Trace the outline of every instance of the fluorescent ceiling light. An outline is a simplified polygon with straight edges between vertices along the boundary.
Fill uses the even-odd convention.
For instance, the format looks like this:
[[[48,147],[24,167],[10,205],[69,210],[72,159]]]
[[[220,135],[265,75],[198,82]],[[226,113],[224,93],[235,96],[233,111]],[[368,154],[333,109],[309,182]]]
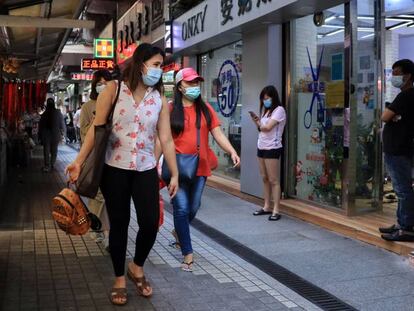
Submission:
[[[375,35],[375,33],[371,33],[373,34],[364,35],[366,36],[361,37],[361,39],[363,39],[371,37]]]
[[[331,16],[325,19],[325,22],[328,22],[333,20],[337,18],[334,14],[333,16]]]
[[[414,21],[414,16],[412,15],[399,15],[397,16],[401,18],[390,17],[386,17],[385,20],[387,21],[391,21],[404,22],[408,20],[406,19],[413,19]],[[374,20],[374,17],[372,16],[358,16],[357,19],[360,20]],[[342,15],[338,18],[344,19],[345,17],[346,16]]]
[[[339,30],[334,31],[330,33],[325,34],[326,37],[335,35],[340,33],[344,31],[343,29],[339,29]]]
[[[414,15],[398,15],[398,17],[407,18],[414,19]]]
[[[385,18],[386,21],[392,21],[403,22],[407,21],[407,19],[397,18]],[[414,15],[412,18],[414,19]]]
[[[374,28],[362,27],[358,27],[358,31],[363,32],[374,32]]]
[[[388,29],[386,30],[393,30],[398,29],[404,27],[406,27],[409,23],[410,25],[410,22],[407,22],[403,23],[397,24],[386,28]]]
[[[407,27],[411,27],[409,28],[414,27],[414,22],[412,24],[411,22],[408,26],[407,24]]]
[[[324,24],[326,25],[322,25],[322,27],[328,28],[343,29],[344,29],[344,26],[336,25],[328,25]]]

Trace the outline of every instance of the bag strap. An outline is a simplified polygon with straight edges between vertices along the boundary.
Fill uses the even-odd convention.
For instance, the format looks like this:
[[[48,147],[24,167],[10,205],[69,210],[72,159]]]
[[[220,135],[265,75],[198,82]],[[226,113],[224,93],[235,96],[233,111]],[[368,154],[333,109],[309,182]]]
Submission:
[[[201,119],[201,114],[200,107],[198,106],[196,106],[196,120],[197,138],[197,154],[201,153],[200,152],[200,137]]]
[[[120,92],[122,81],[123,80],[117,80],[117,91],[115,99],[112,105],[110,113],[107,119],[107,123],[111,123],[113,118],[114,110],[119,98]]]

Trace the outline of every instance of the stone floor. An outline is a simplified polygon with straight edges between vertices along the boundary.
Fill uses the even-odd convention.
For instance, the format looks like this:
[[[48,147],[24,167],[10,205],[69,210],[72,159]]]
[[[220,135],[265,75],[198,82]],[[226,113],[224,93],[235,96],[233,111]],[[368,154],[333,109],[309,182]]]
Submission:
[[[111,310],[119,308],[123,310],[252,310],[319,310],[316,306],[232,253],[223,248],[196,230],[192,230],[196,264],[194,273],[180,271],[181,253],[167,244],[171,237],[172,222],[171,215],[166,211],[165,224],[161,227],[157,240],[145,266],[146,273],[155,290],[152,299],[146,299],[136,295],[132,284],[128,282],[129,300],[128,305],[123,307],[115,307],[110,304],[108,297],[108,291],[112,284],[113,273],[110,258],[102,246],[96,243],[87,235],[80,237],[67,235],[56,227],[50,215],[50,200],[65,184],[63,169],[76,155],[76,150],[61,145],[56,170],[50,173],[42,173],[40,151],[36,151],[28,168],[16,168],[7,184],[6,195],[0,202],[0,310]],[[134,249],[134,238],[138,229],[135,219],[131,223],[129,232],[128,253],[130,257]]]

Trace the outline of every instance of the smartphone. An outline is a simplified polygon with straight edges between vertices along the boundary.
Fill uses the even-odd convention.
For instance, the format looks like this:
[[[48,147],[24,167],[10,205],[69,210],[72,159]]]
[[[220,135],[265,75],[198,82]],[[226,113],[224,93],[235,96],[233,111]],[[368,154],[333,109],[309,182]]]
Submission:
[[[253,117],[257,116],[256,115],[255,112],[251,111],[248,111],[249,114]]]

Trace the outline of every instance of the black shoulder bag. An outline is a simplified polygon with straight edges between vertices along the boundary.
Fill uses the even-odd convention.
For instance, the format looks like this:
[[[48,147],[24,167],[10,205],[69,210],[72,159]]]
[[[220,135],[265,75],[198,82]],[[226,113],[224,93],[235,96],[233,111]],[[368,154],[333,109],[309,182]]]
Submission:
[[[95,133],[94,142],[94,146],[83,165],[78,179],[76,182],[76,191],[79,195],[91,198],[95,198],[97,194],[100,185],[105,159],[106,149],[112,129],[112,122],[114,110],[118,100],[121,87],[121,81],[118,81],[117,86],[117,91],[115,100],[111,108],[109,115],[105,124],[95,126],[94,129]]]

